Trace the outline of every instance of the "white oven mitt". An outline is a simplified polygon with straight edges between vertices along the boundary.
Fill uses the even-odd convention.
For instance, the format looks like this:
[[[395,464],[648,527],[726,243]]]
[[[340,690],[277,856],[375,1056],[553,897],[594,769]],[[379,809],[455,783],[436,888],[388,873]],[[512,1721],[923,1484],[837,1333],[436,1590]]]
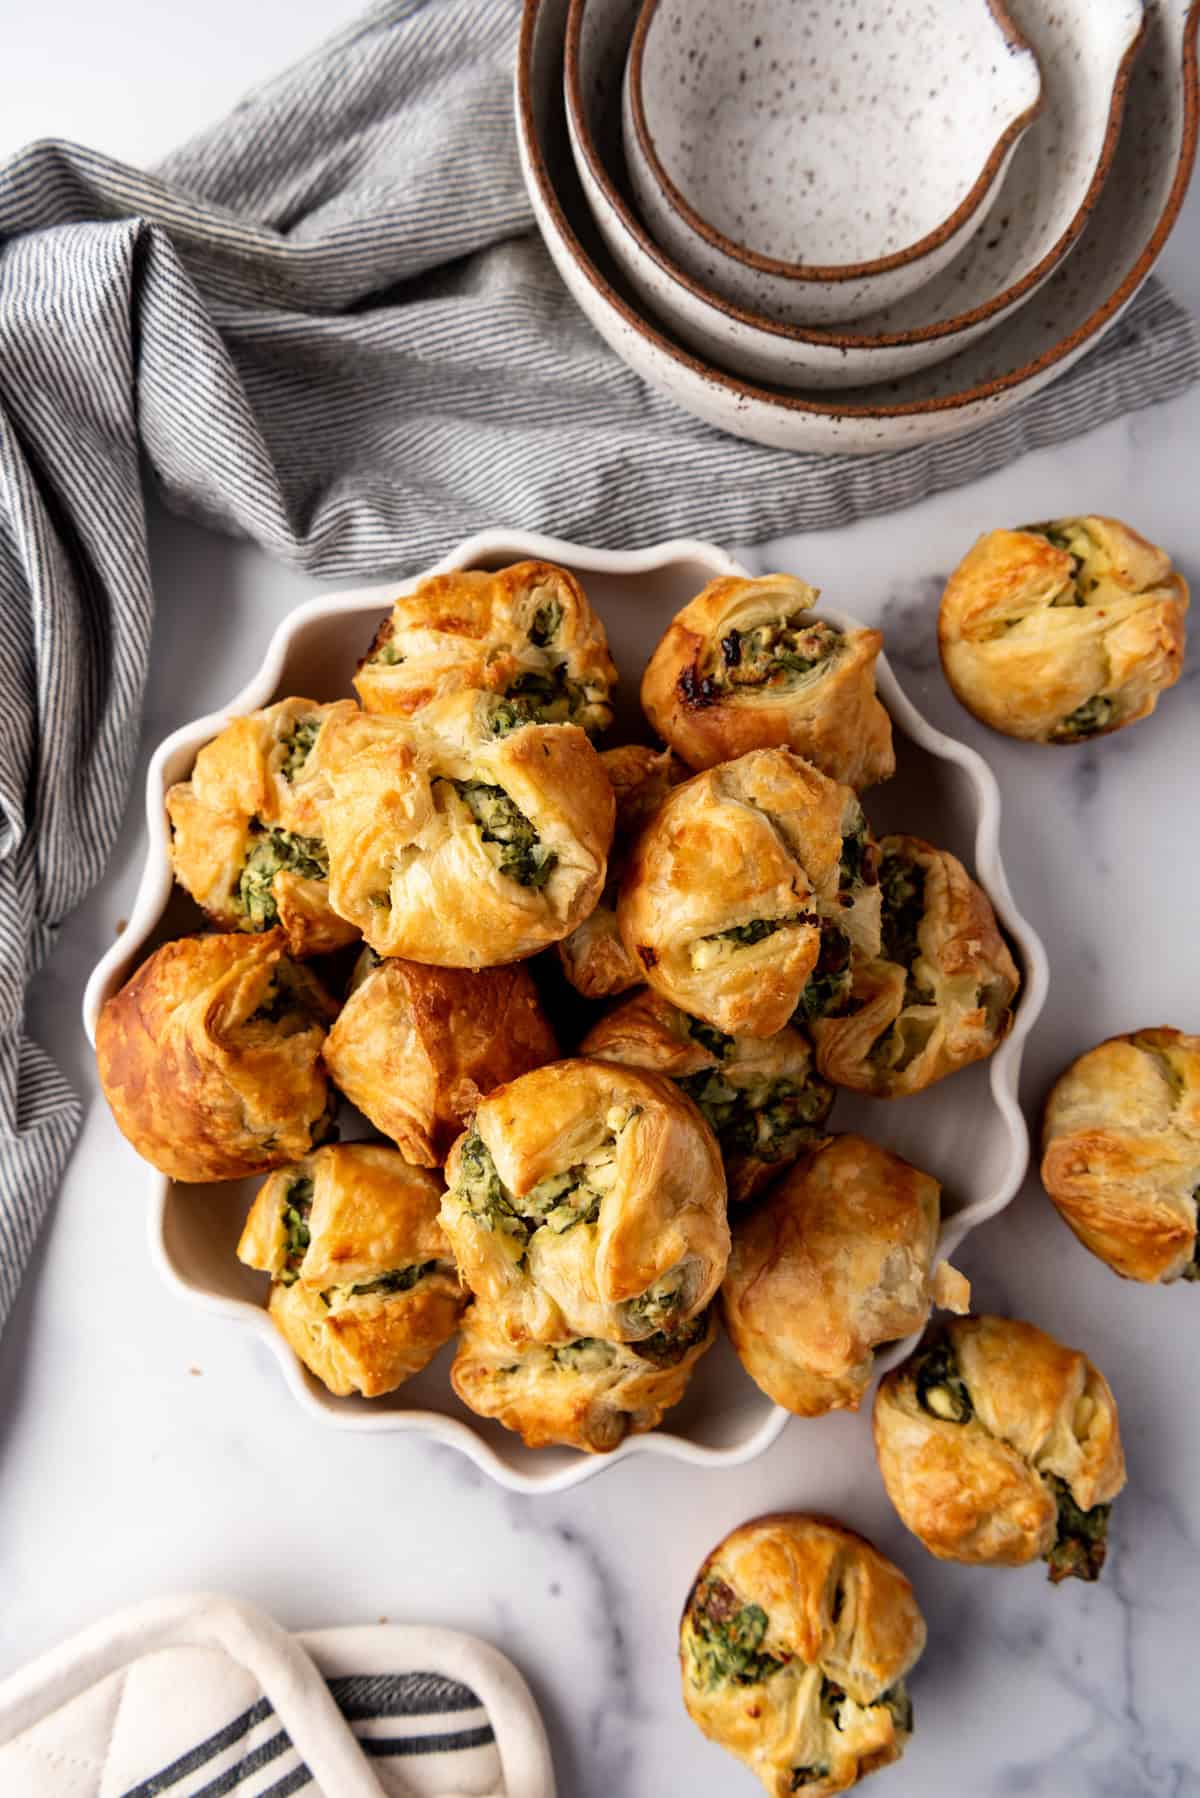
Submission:
[[[440,1629],[387,1625],[341,1628],[291,1636],[257,1609],[225,1597],[201,1596],[150,1601],[99,1623],[0,1684],[0,1793],[5,1798],[284,1798],[296,1792],[307,1798],[555,1798],[553,1771],[541,1718],[524,1681],[503,1655],[475,1638]]]

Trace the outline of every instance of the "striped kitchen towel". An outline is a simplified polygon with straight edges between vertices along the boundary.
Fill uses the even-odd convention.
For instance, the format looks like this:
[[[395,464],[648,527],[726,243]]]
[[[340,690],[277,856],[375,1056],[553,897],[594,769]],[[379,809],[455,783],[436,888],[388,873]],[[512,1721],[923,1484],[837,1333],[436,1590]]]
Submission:
[[[60,1073],[23,1033],[24,988],[63,919],[95,882],[115,841],[136,744],[153,614],[141,480],[145,469],[172,505],[325,577],[360,581],[428,562],[477,527],[501,523],[626,548],[685,532],[743,543],[899,506],[1187,386],[1200,370],[1195,334],[1181,309],[1153,283],[1094,354],[1016,413],[967,439],[851,464],[791,455],[720,437],[649,390],[602,345],[562,287],[532,226],[515,147],[510,88],[520,0],[383,0],[355,25],[248,99],[225,121],[146,174],[69,143],[38,142],[0,167],[0,765],[0,1327],[77,1127],[78,1108]]]
[[[384,1624],[289,1635],[261,1611],[232,1599],[202,1595],[149,1601],[105,1619],[0,1684],[0,1791],[30,1798],[316,1798],[555,1798],[554,1776],[544,1729],[528,1687],[505,1657],[476,1638],[440,1629]]]

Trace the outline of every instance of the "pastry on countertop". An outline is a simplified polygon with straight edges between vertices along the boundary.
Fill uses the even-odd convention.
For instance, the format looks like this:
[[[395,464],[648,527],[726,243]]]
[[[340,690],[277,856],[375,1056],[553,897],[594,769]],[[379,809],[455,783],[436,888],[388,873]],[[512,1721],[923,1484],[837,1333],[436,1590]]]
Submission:
[[[1042,1181],[1052,1201],[1081,1242],[1120,1275],[1145,1282],[1200,1279],[1197,1251],[1197,1205],[1200,1200],[1200,1037],[1164,1027],[1113,1037],[1082,1055],[1066,1069],[1052,1090],[1044,1113]]]
[[[567,935],[592,909],[603,888],[614,817],[614,795],[598,755],[582,730],[572,724],[508,725],[503,701],[485,693],[465,691],[431,702],[409,719],[362,714],[341,719],[330,727],[327,761],[331,798],[322,813],[329,852],[331,902],[378,954],[455,967],[491,966],[523,958]]]
[[[644,824],[661,803],[670,788],[688,776],[686,767],[672,752],[632,743],[601,752],[601,759],[616,796],[616,822],[605,887],[597,906],[556,949],[566,980],[587,999],[611,997],[643,983],[643,972],[630,956],[621,939],[616,914],[617,897],[629,847]]]
[[[1053,1582],[1072,1576],[1095,1581],[1105,1560],[1109,1508],[1126,1481],[1115,1399],[1105,1379],[1084,1354],[1066,1347],[1028,1323],[991,1315],[952,1320],[879,1384],[874,1413],[875,1447],[885,1487],[903,1522],[937,1558],[980,1564],[1019,1565],[1045,1557]]]
[[[464,1319],[451,1377],[457,1394],[469,1408],[519,1434],[527,1447],[563,1445],[595,1453],[609,1453],[629,1435],[656,1428],[666,1411],[681,1400],[697,1362],[715,1340],[715,1321],[710,1308],[672,1334],[660,1332],[636,1342],[613,1342],[598,1338],[579,1338],[556,1344],[531,1343],[515,1347],[484,1304],[475,1302]]]
[[[432,576],[397,598],[354,679],[365,710],[407,717],[431,701],[466,689],[486,691],[503,701],[509,722],[573,723],[595,736],[611,723],[609,697],[617,679],[604,628],[575,577],[565,569],[543,561],[527,561],[495,571],[457,570]]]
[[[757,750],[693,777],[670,793],[633,845],[617,908],[622,939],[651,986],[678,1007],[729,1035],[765,1036],[838,1008],[849,997],[851,953],[878,954],[880,904],[873,844],[857,796],[786,749]]]
[[[935,1297],[934,1265],[940,1217],[940,1189],[936,1180],[884,1149],[855,1135],[842,1135],[808,1151],[774,1183],[756,1206],[734,1218],[731,1255],[721,1294],[722,1314],[730,1339],[746,1371],[772,1400],[795,1413],[811,1417],[842,1408],[857,1409],[871,1379],[875,1349],[923,1329]],[[970,1302],[965,1280],[942,1265],[936,1284],[938,1299],[964,1311]]]
[[[395,957],[382,960],[366,949],[356,964],[348,996],[326,1040],[322,1057],[334,1083],[379,1131],[394,1141],[409,1162],[439,1167],[481,1098],[495,1087],[559,1056],[554,1036],[543,1013],[534,981],[525,964],[478,970],[433,967]]]
[[[170,854],[176,878],[216,924],[232,930],[263,931],[279,925],[286,931],[291,954],[302,956],[330,951],[355,940],[358,931],[330,908],[328,888],[328,860],[319,811],[329,792],[324,775],[324,750],[329,720],[358,712],[350,699],[324,705],[302,698],[290,698],[233,720],[199,751],[190,778],[169,788],[165,801],[171,828]]]
[[[358,1142],[323,1147],[272,1174],[257,1194],[238,1246],[240,1260],[271,1275],[269,1316],[305,1366],[337,1397],[357,1392],[368,1398],[388,1393],[423,1367],[453,1334],[469,1297],[461,1287],[438,1216],[442,1182],[385,1145]]]
[[[706,1559],[687,1599],[679,1631],[684,1704],[703,1733],[747,1764],[771,1798],[802,1792],[816,1798],[845,1791],[866,1775],[899,1759],[913,1730],[913,1709],[904,1682],[925,1647],[926,1628],[908,1579],[867,1541],[830,1519],[793,1513],[761,1517],[731,1532]]]
[[[882,943],[879,956],[854,961],[850,1001],[841,1015],[816,1020],[812,1027],[821,1073],[839,1085],[885,1098],[914,1093],[993,1052],[1010,1029],[1020,977],[987,897],[954,856],[912,836],[890,835],[878,844]]]
[[[603,1017],[581,1041],[579,1053],[669,1075],[696,1104],[716,1134],[724,1160],[731,1201],[751,1199],[821,1134],[834,1099],[832,1087],[816,1073],[812,1045],[797,1031],[786,1028],[770,1038],[730,1037],[682,1011],[648,988],[635,993]]]
[[[952,574],[943,595],[939,618],[939,645],[945,674],[958,699],[984,723],[1009,735],[1045,743],[1072,744],[1116,730],[1152,713],[1160,693],[1178,680],[1184,653],[1188,586],[1165,552],[1116,519],[1088,516],[988,533],[980,538]]]
[[[214,1182],[262,1172],[303,1156],[330,1131],[330,1096],[319,1053],[337,1005],[307,968],[288,957],[286,933],[278,927],[261,935],[228,934],[185,937],[160,946],[104,1006],[96,1028],[96,1052],[101,1085],[119,1128],[141,1155],[168,1176],[183,1182]]]
[[[488,1095],[448,1157],[442,1218],[464,1280],[512,1343],[561,1343],[583,1337],[632,1342],[681,1329],[709,1305],[724,1274],[729,1248],[725,1179],[715,1138],[691,1103],[665,1078],[600,1061],[576,1059],[538,1068]]]
[[[756,578],[722,577],[713,581],[678,613],[653,653],[641,683],[642,706],[658,732],[694,770],[706,769],[757,748],[788,747],[834,778],[859,790],[894,773],[891,722],[875,691],[875,664],[884,640],[878,630],[845,629],[809,615],[819,593],[791,575],[771,574]]]

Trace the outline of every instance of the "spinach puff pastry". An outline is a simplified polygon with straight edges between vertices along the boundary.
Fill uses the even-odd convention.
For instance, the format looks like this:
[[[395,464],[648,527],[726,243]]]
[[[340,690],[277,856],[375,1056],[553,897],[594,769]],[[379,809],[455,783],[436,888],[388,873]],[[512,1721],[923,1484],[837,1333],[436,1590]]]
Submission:
[[[503,700],[507,724],[572,722],[595,736],[611,723],[610,693],[617,679],[603,627],[573,574],[548,562],[526,561],[497,571],[459,570],[433,576],[397,598],[354,679],[365,710],[408,716],[432,700],[466,689],[487,691]]]
[[[953,855],[907,835],[890,835],[878,843],[882,942],[879,956],[854,960],[850,998],[841,1015],[816,1020],[812,1027],[820,1072],[838,1085],[884,1098],[914,1093],[995,1051],[1011,1026],[1019,975],[987,897]]]
[[[598,1061],[568,1060],[537,1069],[493,1092],[479,1104],[472,1126],[450,1150],[441,1216],[463,1279],[512,1343],[563,1343],[584,1337],[627,1343],[678,1332],[708,1306],[723,1278],[729,1247],[725,1181],[715,1138],[689,1101],[667,1079]]]
[[[276,929],[259,936],[232,934],[187,937],[161,945],[103,1007],[96,1029],[96,1050],[100,1082],[119,1129],[144,1158],[173,1179],[186,1182],[221,1181],[265,1171],[303,1155],[330,1132],[331,1100],[320,1058],[321,1045],[338,1006],[308,970],[288,957],[285,931]]]
[[[880,905],[875,849],[856,795],[786,749],[758,750],[695,776],[669,794],[633,845],[620,895],[617,914],[623,940],[651,986],[669,1001],[727,1034],[765,1037],[838,1008],[849,995],[851,950],[878,954]]]
[[[236,1253],[245,1264],[271,1274],[269,1316],[302,1362],[337,1397],[357,1392],[368,1398],[388,1393],[425,1366],[454,1333],[468,1296],[461,1288],[438,1216],[442,1184],[425,1170],[411,1166],[392,1148],[368,1142],[324,1147],[269,1176],[253,1203]]]
[[[937,1181],[881,1147],[853,1135],[843,1135],[810,1150],[773,1184],[760,1203],[734,1220],[731,1255],[721,1294],[722,1313],[730,1339],[747,1373],[772,1400],[794,1413],[812,1417],[837,1409],[857,1409],[871,1379],[875,1348],[923,1329],[934,1299],[934,1261],[940,1218],[940,1189]],[[969,1302],[967,1282],[942,1264],[937,1296],[963,1311]]]
[[[601,752],[601,759],[615,795],[616,822],[605,887],[597,906],[556,949],[566,980],[586,998],[598,999],[613,996],[643,983],[641,967],[632,960],[620,937],[616,912],[617,898],[630,844],[668,793],[688,772],[672,752],[631,744]]]
[[[731,1037],[684,1013],[650,989],[643,989],[612,1010],[593,1027],[580,1044],[580,1054],[666,1074],[694,1101],[716,1135],[724,1159],[730,1198],[738,1202],[752,1198],[819,1135],[833,1103],[833,1090],[815,1071],[811,1044],[799,1032],[786,1028],[768,1039]]]
[[[327,762],[331,797],[322,814],[329,851],[331,903],[378,954],[453,967],[480,967],[522,959],[568,934],[592,909],[603,887],[614,816],[614,795],[599,758],[583,731],[573,724],[507,726],[500,699],[482,693],[464,692],[431,702],[410,719],[355,714],[330,726]]]
[[[351,700],[322,705],[303,698],[291,698],[234,720],[199,751],[190,779],[169,788],[165,802],[171,826],[170,854],[176,878],[215,922],[227,928],[256,932],[282,926],[292,954],[303,956],[334,950],[354,940],[358,931],[330,908],[328,886],[328,857],[319,815],[328,793],[324,775],[324,749],[329,721],[358,711]]]
[[[1113,731],[1152,713],[1160,693],[1178,680],[1184,651],[1188,587],[1165,553],[1118,520],[1091,516],[990,533],[979,539],[951,576],[943,595],[939,617],[939,645],[945,674],[958,699],[981,721],[1010,736],[1054,744],[1074,743]]]
[[[659,1333],[631,1344],[584,1337],[556,1344],[532,1343],[515,1348],[486,1306],[475,1302],[465,1317],[451,1375],[456,1394],[474,1413],[494,1419],[520,1435],[527,1447],[567,1446],[593,1453],[610,1453],[628,1436],[656,1428],[666,1410],[681,1400],[696,1364],[715,1339],[715,1322],[710,1308],[672,1334]]]
[[[862,1777],[899,1759],[913,1729],[913,1711],[904,1680],[925,1646],[926,1628],[908,1579],[867,1541],[830,1519],[779,1513],[749,1522],[729,1534],[705,1560],[686,1602],[680,1629],[680,1656],[685,1707],[705,1735],[745,1762],[772,1798],[803,1792],[817,1798],[847,1790]]]
[[[439,1167],[483,1095],[532,1068],[557,1058],[557,1046],[528,969],[521,964],[477,971],[431,967],[397,958],[382,961],[367,949],[356,964],[348,996],[326,1040],[322,1057],[334,1083],[377,1129],[394,1141],[409,1162]]]
[[[1115,1400],[1105,1379],[1083,1354],[1065,1347],[1029,1323],[989,1315],[955,1320],[880,1383],[874,1410],[875,1445],[884,1485],[903,1522],[937,1558],[977,1564],[1022,1565],[1041,1556],[1049,1562],[1050,1578],[1096,1580],[1105,1559],[1109,1506],[1126,1482]]]
[[[789,575],[772,574],[757,578],[719,577],[678,613],[652,655],[642,680],[642,707],[660,735],[695,769],[704,769],[757,748],[789,747],[833,778],[859,789],[890,776],[895,767],[890,720],[876,694],[874,669],[884,639],[877,630],[843,628],[808,615],[819,592]]]
[[[1044,1115],[1042,1181],[1052,1201],[1081,1242],[1121,1276],[1146,1282],[1200,1279],[1196,1209],[1200,1198],[1200,1038],[1166,1027],[1114,1037],[1085,1053],[1066,1070],[1051,1091]]]

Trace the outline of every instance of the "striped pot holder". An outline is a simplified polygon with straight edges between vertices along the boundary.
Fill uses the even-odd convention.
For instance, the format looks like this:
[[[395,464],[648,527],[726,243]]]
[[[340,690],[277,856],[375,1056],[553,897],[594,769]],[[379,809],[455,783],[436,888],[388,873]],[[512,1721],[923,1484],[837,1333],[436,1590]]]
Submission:
[[[0,1792],[7,1798],[280,1798],[299,1792],[307,1798],[554,1798],[554,1780],[544,1728],[527,1686],[504,1656],[475,1638],[444,1630],[385,1624],[290,1635],[253,1607],[220,1597],[187,1597],[140,1604],[93,1627],[0,1685]]]

